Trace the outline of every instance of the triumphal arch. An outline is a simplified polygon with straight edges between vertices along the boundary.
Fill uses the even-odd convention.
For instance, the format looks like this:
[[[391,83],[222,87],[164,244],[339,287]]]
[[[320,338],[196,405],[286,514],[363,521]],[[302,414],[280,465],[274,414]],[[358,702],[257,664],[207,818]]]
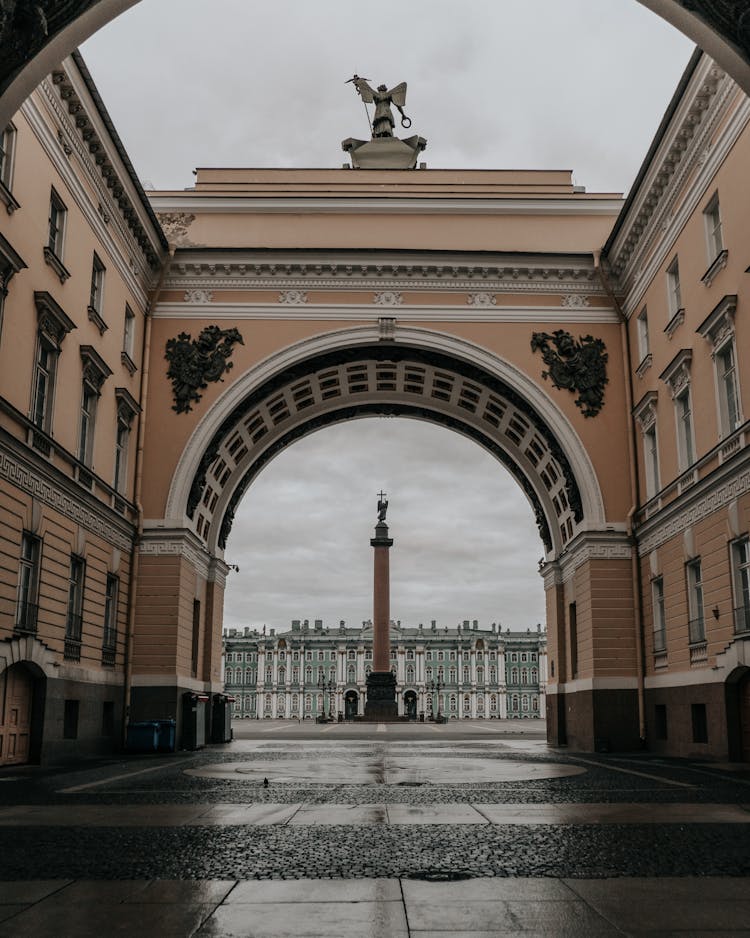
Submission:
[[[150,195],[172,249],[152,316],[150,343],[154,360],[165,351],[170,368],[152,368],[147,405],[143,494],[144,523],[137,591],[131,706],[134,716],[175,709],[175,694],[219,680],[221,598],[227,569],[223,557],[236,506],[255,476],[284,446],[322,426],[365,415],[402,415],[437,423],[477,441],[513,473],[538,522],[547,602],[552,678],[564,686],[572,669],[565,624],[573,606],[578,630],[575,676],[583,688],[566,698],[550,695],[551,733],[571,736],[584,747],[599,735],[630,745],[638,738],[632,552],[626,522],[632,499],[621,318],[603,279],[598,253],[622,205],[618,195],[584,193],[564,171],[339,170],[199,169],[194,189]]]

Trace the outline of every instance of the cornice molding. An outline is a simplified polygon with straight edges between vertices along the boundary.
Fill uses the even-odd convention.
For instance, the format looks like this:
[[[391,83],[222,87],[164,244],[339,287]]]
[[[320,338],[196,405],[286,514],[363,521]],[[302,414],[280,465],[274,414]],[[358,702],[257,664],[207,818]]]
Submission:
[[[152,313],[153,319],[220,320],[258,320],[369,321],[380,318],[386,303],[368,303],[317,304],[308,302],[295,306],[286,304],[272,305],[260,303],[214,303],[203,305],[184,303],[159,303]],[[443,321],[448,322],[524,322],[535,323],[552,321],[562,323],[619,323],[616,310],[608,307],[573,308],[557,308],[546,306],[508,306],[504,305],[486,306],[411,304],[403,303],[393,305],[401,319],[417,322]]]
[[[610,532],[582,532],[573,541],[557,558],[559,570],[560,582],[568,582],[573,576],[577,569],[585,563],[594,560],[630,560],[632,556],[632,546],[630,538],[626,533],[619,531]]]
[[[644,294],[665,262],[686,222],[699,206],[719,169],[750,119],[750,98],[746,98],[739,106],[708,154],[697,145],[678,180],[671,187],[669,200],[649,229],[648,242],[640,245],[637,253],[620,274],[620,292],[625,293],[624,311],[629,318],[642,304]],[[730,82],[717,106],[717,112],[712,115],[711,125],[705,128],[703,144],[709,139],[726,110],[736,86]],[[680,196],[689,175],[697,167],[699,171],[695,179],[690,185],[678,210],[674,212],[674,204]],[[654,246],[657,242],[652,254],[647,254]]]
[[[173,557],[184,557],[202,577],[208,580],[213,576],[218,582],[221,578],[221,570],[216,563],[216,559],[207,550],[195,533],[187,529],[171,529],[148,527],[142,533],[139,546],[139,554],[154,557],[166,556]],[[226,571],[224,572],[224,583],[226,576]]]
[[[0,436],[0,476],[20,489],[114,546],[126,551],[131,551],[135,533],[134,529],[115,515],[107,506],[102,505],[98,509],[88,502],[89,498],[94,502],[93,496],[87,496],[74,481],[55,477],[54,470],[45,464],[33,464],[30,458],[26,458],[19,452],[14,452],[14,442],[10,437]]]
[[[739,457],[739,464],[725,463],[708,477],[698,481],[680,497],[640,525],[636,532],[639,555],[644,556],[738,497],[750,492],[750,450],[745,450],[743,455]]]
[[[111,205],[110,224],[114,224],[121,241],[116,240],[98,207],[93,205],[89,194],[73,170],[68,159],[62,151],[58,142],[52,135],[52,130],[39,109],[39,105],[33,95],[22,105],[22,111],[38,141],[55,169],[61,177],[95,236],[105,247],[124,282],[137,302],[144,308],[147,302],[148,284],[140,280],[139,267],[146,268],[145,257],[121,218],[119,210]],[[86,166],[99,199],[108,199],[106,187],[92,176],[93,169]],[[138,258],[138,265],[134,268],[128,263],[123,253],[124,246],[134,259]],[[87,152],[76,149],[77,156],[85,164],[90,161]],[[66,120],[61,108],[59,114],[53,110],[53,119]],[[45,100],[50,107],[55,98],[45,95]],[[72,136],[74,143],[78,138]]]
[[[575,215],[616,216],[622,208],[623,200],[619,198],[599,199],[581,196],[559,199],[500,198],[450,199],[429,197],[411,198],[398,195],[365,197],[360,198],[348,196],[323,198],[314,196],[280,197],[273,198],[251,195],[227,196],[205,195],[195,192],[176,195],[163,195],[155,192],[148,195],[155,213],[224,214],[282,214],[305,215],[313,214],[420,215],[541,215],[554,216]]]

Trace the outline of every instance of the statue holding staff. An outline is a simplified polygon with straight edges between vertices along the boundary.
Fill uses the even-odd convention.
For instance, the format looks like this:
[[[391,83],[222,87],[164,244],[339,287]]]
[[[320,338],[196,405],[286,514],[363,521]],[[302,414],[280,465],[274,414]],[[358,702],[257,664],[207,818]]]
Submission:
[[[365,104],[375,104],[375,112],[372,122],[372,138],[394,137],[393,131],[395,124],[391,106],[395,106],[401,114],[401,126],[407,128],[411,127],[411,120],[405,115],[404,110],[407,86],[406,82],[402,82],[390,90],[383,83],[374,90],[365,79],[355,75],[349,81],[354,83],[356,89]]]
[[[378,517],[378,522],[385,522],[388,505],[388,501],[385,493],[380,491],[377,505]]]

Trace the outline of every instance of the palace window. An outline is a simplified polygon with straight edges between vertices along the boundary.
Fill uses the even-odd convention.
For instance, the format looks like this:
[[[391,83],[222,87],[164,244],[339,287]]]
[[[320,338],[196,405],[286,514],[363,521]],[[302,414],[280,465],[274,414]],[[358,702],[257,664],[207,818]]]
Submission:
[[[325,656],[324,657],[324,652],[319,650],[318,653],[318,661],[323,661]]]
[[[529,709],[529,699],[527,695],[523,695],[522,698],[522,710],[524,711],[528,711]]]
[[[449,699],[450,709],[454,713],[457,709],[457,699],[455,694],[451,694]]]
[[[8,123],[0,136],[0,183],[9,194],[12,189],[16,136],[16,128],[12,123]],[[6,196],[3,200],[11,211],[16,207],[15,200],[9,204]]]
[[[444,680],[445,675],[443,667],[439,667],[438,670],[438,680],[442,683]]]
[[[469,681],[469,668],[467,667],[463,667],[462,672],[462,678],[464,683],[468,683]]]
[[[528,682],[528,673],[527,669],[523,668],[521,672],[521,683],[523,684],[527,684]]]
[[[232,684],[234,680],[234,671],[230,668],[228,668],[225,673],[225,683],[228,685]]]
[[[676,256],[666,270],[667,278],[668,303],[670,319],[674,317],[682,307],[680,279],[678,258]]]
[[[533,684],[537,684],[538,682],[538,672],[536,668],[531,669],[531,683]]]
[[[444,659],[444,655],[443,651],[439,651],[438,654],[438,661],[443,661]]]
[[[70,559],[66,623],[64,647],[64,658],[79,661],[81,656],[83,599],[85,576],[85,560],[73,554]]]
[[[306,667],[305,672],[305,682],[307,683],[311,683],[312,681],[312,668],[310,667]]]
[[[406,673],[406,680],[411,683],[414,681],[414,670],[413,666],[407,666]]]
[[[465,713],[471,711],[471,701],[469,695],[465,695],[463,699],[463,705]]]
[[[265,680],[268,684],[272,683],[272,667],[271,669],[270,667],[266,669]]]
[[[732,570],[734,605],[734,630],[736,634],[750,632],[750,537],[746,536],[731,544]]]
[[[734,346],[733,342],[728,342],[716,355],[716,363],[719,386],[719,394],[720,412],[723,434],[728,435],[741,424],[737,376]]]
[[[431,681],[433,672],[431,667],[427,667],[425,673],[426,682],[427,681]]]
[[[519,709],[519,695],[514,693],[511,697],[511,709],[517,713]]]
[[[521,662],[526,662],[527,660],[527,655],[526,653],[522,653],[521,656]]]
[[[514,667],[511,671],[511,683],[513,684],[517,684],[518,682],[518,669]]]
[[[493,693],[490,697],[490,712],[496,712],[497,708],[497,696]]]
[[[456,653],[455,651],[451,651],[449,656],[449,660],[451,661],[455,661],[456,659]]]
[[[356,672],[354,667],[350,666],[349,665],[347,673],[347,679],[349,683],[353,683],[356,679]]]
[[[485,702],[484,697],[480,695],[477,700],[477,710],[480,712],[484,712],[485,706]]]
[[[477,683],[482,684],[484,683],[484,668],[480,666],[477,670]]]
[[[644,307],[638,315],[637,320],[637,331],[639,354],[639,361],[643,362],[650,353],[650,348],[647,307]]]
[[[102,651],[102,665],[114,667],[116,659],[117,627],[117,613],[119,590],[119,580],[117,576],[108,573],[106,583]]]
[[[737,303],[737,295],[725,295],[699,327],[696,331],[711,344],[715,370],[718,398],[720,437],[724,437],[729,435],[743,423],[740,405],[740,397],[736,361],[735,325],[734,320]]]
[[[105,331],[107,327],[102,318],[104,288],[104,284],[106,268],[96,253],[93,255],[88,312],[89,318],[94,322],[101,333]]]
[[[62,261],[67,210],[65,205],[62,201],[57,192],[53,188],[51,191],[49,213],[47,246],[49,251],[58,261]]]
[[[721,253],[724,248],[719,198],[718,193],[714,193],[704,211],[704,218],[705,224],[709,263],[713,262]]]
[[[538,711],[539,707],[539,700],[537,697],[533,697],[532,700],[532,707],[534,711]]]
[[[286,670],[283,668],[279,668],[278,675],[278,684],[284,684],[286,680]]]
[[[675,400],[677,423],[678,451],[681,470],[685,469],[695,461],[695,452],[692,421],[692,413],[690,393],[690,389],[686,388]]]
[[[305,710],[306,712],[310,712],[312,708],[312,699],[311,695],[306,695],[305,698]]]
[[[356,660],[356,652],[353,650],[349,650],[348,655],[348,660]]]
[[[660,576],[652,580],[653,627],[654,653],[663,653],[666,649],[666,627],[664,597],[663,578]]]
[[[643,432],[644,452],[644,457],[646,473],[646,494],[649,499],[655,496],[660,487],[659,476],[659,465],[658,448],[656,427],[654,423],[653,425]]]
[[[686,570],[688,597],[689,623],[689,640],[691,644],[704,642],[706,638],[703,605],[703,594],[701,562],[699,558],[686,563]]]
[[[52,418],[52,408],[58,355],[60,350],[43,333],[39,338],[35,368],[31,419],[38,428],[46,433],[50,433]]]
[[[254,683],[253,673],[250,668],[245,668],[245,684],[250,684]]]
[[[409,660],[414,660],[414,651],[410,649],[409,651],[408,649],[406,656],[408,661]]]
[[[16,631],[31,634],[36,633],[38,614],[38,598],[41,546],[41,540],[31,533],[24,531],[22,535],[21,552],[19,563],[18,595],[15,624]]]
[[[456,682],[457,673],[456,668],[450,668],[449,673],[449,679],[450,683],[455,684]]]
[[[134,354],[135,336],[135,315],[130,306],[126,303],[124,317],[123,338],[122,351],[123,355],[127,357],[132,367],[130,370],[135,370]],[[126,360],[125,364],[129,363]]]
[[[492,667],[491,667],[489,672],[490,676],[489,681],[490,679],[490,683],[495,684],[497,680],[497,673],[496,668]]]
[[[83,387],[81,407],[78,451],[77,455],[79,460],[87,465],[91,463],[96,406],[98,395],[91,385],[84,383]]]

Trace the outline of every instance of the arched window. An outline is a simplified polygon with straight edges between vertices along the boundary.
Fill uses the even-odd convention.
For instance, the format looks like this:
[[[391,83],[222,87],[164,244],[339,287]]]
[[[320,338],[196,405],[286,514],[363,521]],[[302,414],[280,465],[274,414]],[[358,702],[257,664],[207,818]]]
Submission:
[[[280,715],[285,711],[285,698],[283,694],[279,694],[277,698],[277,711]]]
[[[293,712],[298,712],[298,695],[293,693],[291,701],[291,707]]]
[[[521,660],[522,662],[526,662],[527,660],[527,655],[526,653],[522,653],[521,656]]]
[[[368,663],[365,668],[365,673],[367,677],[372,671],[372,668]]]
[[[455,712],[457,708],[457,699],[455,694],[451,694],[453,695],[450,695],[450,711]]]
[[[407,660],[414,660],[414,651],[410,649],[408,650],[407,651]]]
[[[308,666],[308,667],[305,668],[305,682],[307,683],[311,683],[312,681],[312,668]]]
[[[390,653],[390,659],[394,662],[397,658],[397,651],[393,648]]]
[[[305,696],[305,711],[307,712],[311,711],[312,707],[312,698],[309,694]]]
[[[427,667],[425,671],[426,679],[427,681],[431,681],[433,672],[431,667]]]
[[[329,679],[331,682],[335,682],[335,677],[336,677],[334,668],[332,668],[329,673]]]
[[[497,680],[497,673],[496,668],[492,667],[490,669],[490,683],[495,684]]]
[[[265,698],[265,710],[270,713],[271,707],[271,695],[266,693]]]
[[[449,679],[452,684],[456,683],[457,675],[457,673],[456,668],[452,667],[449,672]]]
[[[299,660],[299,652],[295,650],[293,653],[292,658],[295,663]]]
[[[450,661],[455,661],[456,659],[456,653],[455,651],[451,651],[450,654]]]
[[[484,712],[485,704],[484,698],[483,696],[479,696],[477,700],[477,708],[478,712]]]
[[[283,667],[278,669],[278,681],[281,685],[285,683],[286,675],[286,671]]]
[[[516,684],[518,683],[518,670],[517,668],[513,668],[511,672],[511,683]]]
[[[428,650],[426,653],[426,660],[428,661],[432,661],[432,652]]]
[[[414,666],[407,666],[406,671],[406,678],[408,682],[414,682]]]
[[[467,663],[470,661],[470,654],[468,651],[464,651],[463,654],[463,661]]]
[[[348,653],[348,660],[356,660],[356,651],[354,650],[349,650]]]
[[[349,666],[347,674],[347,680],[351,683],[355,681],[356,677],[356,670],[353,666]]]
[[[533,697],[532,700],[532,707],[534,711],[538,711],[539,707],[539,700],[537,697]]]
[[[483,652],[481,651],[477,651],[476,657],[477,663],[482,663],[483,661]]]
[[[319,650],[318,653],[318,660],[320,661],[324,660],[324,652],[321,650]]]
[[[439,661],[443,661],[444,659],[444,655],[443,651],[439,651],[438,654],[438,659]]]
[[[299,682],[299,668],[293,668],[292,673],[292,681],[295,685]]]
[[[469,695],[464,695],[463,702],[464,711],[469,712],[471,708],[471,701]]]
[[[479,667],[478,669],[477,667],[477,682],[483,684],[484,682],[484,669],[483,667]]]
[[[463,682],[468,684],[469,680],[469,668],[467,667],[463,667],[463,672],[462,670],[463,678]]]
[[[311,661],[312,659],[312,651],[308,650],[306,653],[306,659],[307,661]]]
[[[225,673],[225,683],[228,684],[234,683],[233,682],[234,673],[232,669],[227,669]]]
[[[529,707],[529,699],[527,695],[523,695],[522,700],[522,708],[524,711],[528,711]]]
[[[272,681],[272,667],[271,669],[270,667],[266,669],[266,683],[271,683]]]
[[[441,684],[444,680],[444,668],[439,666],[438,671],[438,678],[441,682]]]
[[[246,668],[245,673],[245,684],[249,684],[253,683],[252,671],[250,668]]]
[[[496,660],[496,654],[493,650],[493,652],[490,652],[489,659],[490,657],[490,662],[495,662]]]
[[[279,661],[285,661],[286,655],[285,650],[284,652],[283,650],[279,652]]]
[[[528,683],[528,672],[526,668],[524,668],[521,672],[521,681],[524,685]]]
[[[496,712],[497,708],[497,697],[494,693],[490,697],[490,708],[491,712]]]
[[[533,684],[537,684],[538,682],[538,671],[536,668],[532,668],[531,673],[531,683]]]

